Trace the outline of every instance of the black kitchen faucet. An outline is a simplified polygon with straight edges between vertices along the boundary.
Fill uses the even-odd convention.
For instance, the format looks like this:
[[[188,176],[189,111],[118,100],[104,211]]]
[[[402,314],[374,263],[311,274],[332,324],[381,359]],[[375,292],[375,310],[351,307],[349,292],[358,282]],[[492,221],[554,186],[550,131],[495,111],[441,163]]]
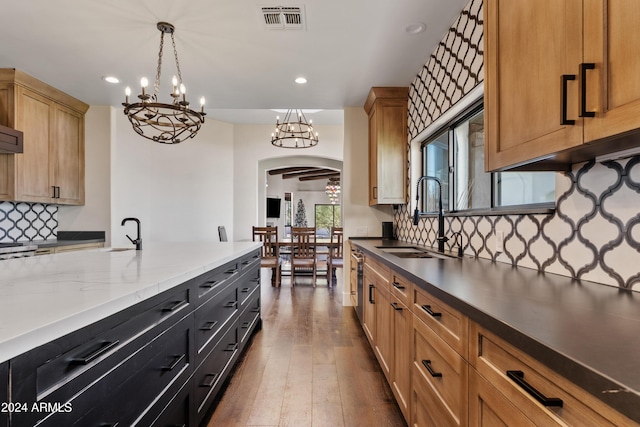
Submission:
[[[137,251],[141,250],[142,249],[141,228],[140,220],[134,217],[123,218],[121,225],[124,226],[126,222],[131,221],[132,221],[136,222],[137,226],[137,237],[136,239],[132,239],[127,233],[126,237],[135,245]]]

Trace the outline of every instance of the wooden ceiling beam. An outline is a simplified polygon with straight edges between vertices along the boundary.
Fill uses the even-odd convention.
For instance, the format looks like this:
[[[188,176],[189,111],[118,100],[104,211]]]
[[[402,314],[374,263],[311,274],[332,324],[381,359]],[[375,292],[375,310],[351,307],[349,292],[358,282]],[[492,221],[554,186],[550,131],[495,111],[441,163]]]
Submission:
[[[307,168],[306,170],[302,171],[295,172],[283,174],[282,177],[284,179],[288,179],[295,178],[322,173],[326,173],[330,172],[333,173],[337,172],[332,170],[321,168]]]
[[[336,171],[330,171],[332,172],[328,172],[320,174],[305,176],[299,178],[300,181],[316,180],[321,179],[327,179],[333,177],[338,177],[340,176],[340,172]]]

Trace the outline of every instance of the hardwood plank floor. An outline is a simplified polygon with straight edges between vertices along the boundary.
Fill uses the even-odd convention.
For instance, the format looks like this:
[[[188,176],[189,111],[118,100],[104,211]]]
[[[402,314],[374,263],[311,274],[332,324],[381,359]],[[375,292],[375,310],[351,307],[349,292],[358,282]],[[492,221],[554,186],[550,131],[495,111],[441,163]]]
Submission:
[[[256,333],[250,347],[239,364],[210,419],[207,427],[290,426],[337,427],[406,426],[398,406],[361,328],[353,307],[342,307],[342,285],[327,287],[326,278],[318,278],[316,288],[312,287],[310,280],[305,284],[296,277],[296,286],[291,287],[289,278],[284,276],[281,288],[270,287],[270,270],[263,268],[261,281],[262,329]],[[341,283],[342,270],[338,270],[337,283]]]

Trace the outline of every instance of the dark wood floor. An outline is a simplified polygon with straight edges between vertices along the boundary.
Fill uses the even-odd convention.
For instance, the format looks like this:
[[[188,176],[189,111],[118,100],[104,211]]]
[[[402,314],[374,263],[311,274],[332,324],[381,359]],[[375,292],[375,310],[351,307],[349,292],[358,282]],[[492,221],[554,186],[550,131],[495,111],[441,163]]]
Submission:
[[[270,287],[270,270],[263,270],[261,295],[263,328],[255,334],[252,344],[239,364],[209,422],[208,427],[235,426],[326,426],[330,427],[345,426],[406,426],[392,393],[359,324],[353,307],[342,307],[342,285],[327,287],[325,279],[319,279],[315,288],[296,279],[296,286],[291,288],[289,278],[284,276],[281,288]],[[339,270],[337,283],[341,283],[341,270]]]

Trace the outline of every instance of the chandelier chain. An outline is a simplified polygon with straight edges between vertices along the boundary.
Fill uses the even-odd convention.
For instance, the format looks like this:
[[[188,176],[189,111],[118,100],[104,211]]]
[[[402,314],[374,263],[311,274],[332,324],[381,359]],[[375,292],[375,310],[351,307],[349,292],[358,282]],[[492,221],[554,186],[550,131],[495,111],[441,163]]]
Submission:
[[[178,57],[177,51],[175,43],[174,35],[175,34],[171,33],[171,37],[174,54],[177,71],[179,84],[183,83],[181,75],[181,72]]]
[[[154,84],[154,90],[153,99],[156,101],[159,93],[159,87],[161,74],[162,58],[163,54],[164,36],[164,32],[161,30],[160,45],[158,57],[158,62],[156,76]]]

